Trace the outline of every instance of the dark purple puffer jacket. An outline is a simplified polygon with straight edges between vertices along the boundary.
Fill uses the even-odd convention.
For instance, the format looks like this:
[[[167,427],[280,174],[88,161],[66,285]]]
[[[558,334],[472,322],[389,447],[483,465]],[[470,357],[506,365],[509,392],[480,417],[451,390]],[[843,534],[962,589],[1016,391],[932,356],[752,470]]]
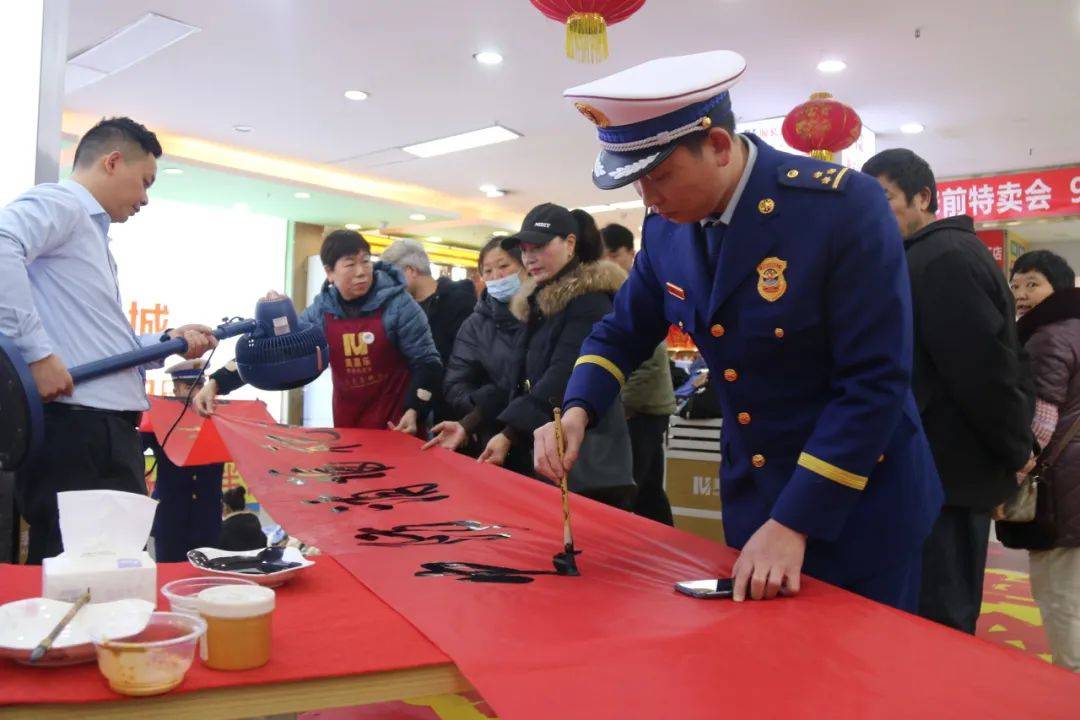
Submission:
[[[1080,417],[1080,289],[1067,289],[1053,294],[1020,319],[1018,326],[1020,337],[1030,358],[1035,380],[1037,397],[1058,407],[1059,419],[1049,448],[1056,448],[1073,423]],[[1080,433],[1061,453],[1047,477],[1047,483],[1040,491],[1050,488],[1052,503],[1039,502],[1035,523],[999,523],[998,534],[1007,545],[1034,549],[1080,546]]]

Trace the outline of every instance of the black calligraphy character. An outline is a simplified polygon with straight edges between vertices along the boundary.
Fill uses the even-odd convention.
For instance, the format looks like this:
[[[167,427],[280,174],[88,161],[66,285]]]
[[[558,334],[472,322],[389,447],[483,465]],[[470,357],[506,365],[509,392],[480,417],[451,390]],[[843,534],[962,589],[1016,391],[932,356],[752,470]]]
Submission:
[[[512,537],[507,533],[478,534],[478,531],[500,529],[499,525],[481,525],[472,521],[451,521],[432,523],[399,525],[386,530],[367,527],[360,528],[355,537],[370,546],[397,547],[420,545],[455,544],[472,540],[493,540],[506,539]]]
[[[290,481],[296,484],[303,484],[303,480],[307,479],[344,484],[350,480],[365,479],[375,479],[385,477],[387,471],[395,468],[375,461],[339,462],[335,461],[310,469],[292,467],[287,473],[272,469],[269,474],[277,476],[290,475]]]
[[[276,452],[285,449],[312,454],[321,453],[344,453],[362,447],[360,443],[337,445],[332,443],[341,439],[341,435],[336,430],[323,428],[310,428],[298,429],[278,425],[295,432],[289,433],[269,433],[265,436],[272,442],[262,447]]]
[[[555,571],[533,570],[519,570],[511,568],[468,562],[432,562],[421,564],[422,570],[415,573],[415,577],[428,577],[455,576],[458,581],[467,582],[509,584],[525,584],[533,582],[533,576],[540,575],[557,575]]]
[[[379,511],[393,510],[394,505],[411,502],[435,502],[448,499],[448,495],[439,494],[437,483],[418,483],[410,485],[393,488],[365,490],[354,493],[348,496],[321,496],[315,499],[302,501],[308,504],[337,503],[341,506],[366,507]]]

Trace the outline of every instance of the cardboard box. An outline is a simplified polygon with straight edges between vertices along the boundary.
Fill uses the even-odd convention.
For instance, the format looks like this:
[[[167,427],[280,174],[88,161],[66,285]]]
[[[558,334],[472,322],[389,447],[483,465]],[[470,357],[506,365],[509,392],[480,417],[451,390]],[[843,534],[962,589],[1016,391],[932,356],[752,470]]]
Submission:
[[[670,450],[666,452],[665,473],[665,487],[671,506],[676,527],[700,536],[720,542],[724,541],[720,492],[720,454],[675,450]]]
[[[702,518],[680,514],[673,508],[673,516],[675,527],[694,535],[726,544],[723,527],[722,519]]]

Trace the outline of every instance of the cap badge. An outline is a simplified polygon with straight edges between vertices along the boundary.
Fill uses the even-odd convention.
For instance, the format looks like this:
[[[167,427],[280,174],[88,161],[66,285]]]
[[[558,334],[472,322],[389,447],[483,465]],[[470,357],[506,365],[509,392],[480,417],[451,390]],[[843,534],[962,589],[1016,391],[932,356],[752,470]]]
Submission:
[[[578,111],[590,121],[600,128],[609,127],[611,123],[608,117],[601,111],[593,106],[583,102],[575,102],[574,105]]]
[[[776,257],[770,257],[765,259],[758,265],[757,270],[759,277],[757,288],[760,296],[768,302],[774,302],[780,299],[786,292],[788,285],[783,273],[789,264],[785,261]]]

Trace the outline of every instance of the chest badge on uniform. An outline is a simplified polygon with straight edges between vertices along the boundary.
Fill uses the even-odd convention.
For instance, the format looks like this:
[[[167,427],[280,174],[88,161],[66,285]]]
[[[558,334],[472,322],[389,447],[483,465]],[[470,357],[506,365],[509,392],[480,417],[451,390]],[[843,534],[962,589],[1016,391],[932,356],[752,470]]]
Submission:
[[[667,291],[674,297],[680,300],[685,300],[686,297],[684,289],[670,282],[666,282],[666,287]]]
[[[788,262],[774,256],[765,259],[758,265],[757,270],[759,277],[757,288],[761,297],[769,302],[775,302],[785,294],[788,286],[784,275]]]

